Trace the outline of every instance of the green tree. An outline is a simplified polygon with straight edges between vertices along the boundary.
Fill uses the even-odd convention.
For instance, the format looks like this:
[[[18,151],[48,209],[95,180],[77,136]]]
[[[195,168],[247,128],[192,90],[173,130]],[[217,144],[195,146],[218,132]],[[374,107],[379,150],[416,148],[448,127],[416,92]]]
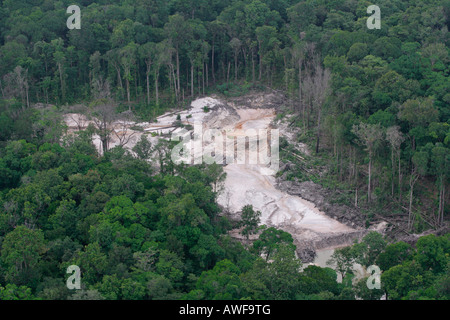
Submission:
[[[222,260],[217,263],[212,270],[203,272],[199,278],[196,285],[196,290],[200,291],[205,300],[235,300],[241,298],[241,289],[242,285],[239,276],[241,271],[230,260]],[[197,291],[196,295],[200,294]]]
[[[31,288],[35,288],[40,278],[41,274],[39,269],[42,256],[46,250],[46,243],[42,230],[32,230],[25,226],[18,226],[11,232],[6,235],[2,244],[1,259],[5,266],[6,270],[6,277],[7,281],[19,286],[28,286]]]
[[[246,236],[247,240],[248,240],[250,235],[255,233],[260,222],[261,211],[257,211],[255,212],[252,205],[247,205],[242,208],[241,220],[240,224],[243,228],[241,232],[242,235]]]
[[[337,274],[333,269],[329,268],[322,268],[314,265],[310,265],[303,270],[300,277],[300,284],[301,292],[307,295],[318,294],[327,291],[335,295],[340,293],[339,287],[337,281]]]
[[[383,238],[383,235],[375,231],[371,231],[358,243],[353,245],[352,249],[355,255],[355,261],[360,264],[366,267],[366,268],[372,265],[374,265],[379,255],[383,252],[386,247],[387,243]]]
[[[273,227],[269,227],[271,228],[266,229],[260,234],[258,239],[253,243],[253,247],[259,255],[264,254],[266,261],[270,260],[271,256],[275,253],[278,247],[283,244],[291,245],[295,250],[295,244],[294,246],[293,241],[292,235],[282,230],[277,229]]]
[[[338,271],[343,280],[348,273],[353,274],[353,266],[355,262],[355,257],[352,249],[349,245],[348,247],[346,247],[335,249],[331,257],[327,262],[327,265],[332,266]]]
[[[367,152],[369,157],[368,176],[368,201],[370,204],[372,197],[372,188],[371,184],[372,174],[372,165],[373,155],[376,147],[379,142],[383,136],[383,132],[379,124],[372,125],[364,123],[360,123],[359,125],[354,125],[352,131],[359,139],[360,144],[366,147]]]
[[[367,281],[370,277],[364,277],[357,282],[355,286],[355,290],[354,290],[357,297],[363,300],[380,300],[384,293],[383,286],[379,289],[373,288],[374,289],[369,289],[367,285]]]
[[[267,286],[271,293],[272,299],[279,300],[287,300],[294,299],[296,294],[299,290],[299,274],[302,263],[295,255],[295,250],[290,246],[285,244],[280,246],[276,253],[273,255],[272,262],[267,265],[269,276]]]
[[[448,255],[450,252],[450,246],[448,234],[447,236],[438,237],[432,234],[430,235],[419,238],[416,245],[416,251],[415,260],[421,265],[424,270],[430,270],[434,273],[439,273],[445,270],[447,266],[448,260]]]
[[[399,300],[406,297],[410,291],[414,291],[422,287],[428,287],[431,283],[431,279],[430,274],[425,272],[418,263],[413,260],[393,267],[381,274],[381,283],[383,283],[388,299],[395,300]]]
[[[105,300],[105,298],[97,291],[99,290],[90,290],[80,289],[82,290],[78,290],[69,297],[68,300],[86,300],[90,301],[101,300]]]
[[[30,288],[23,286],[18,287],[17,285],[13,284],[7,284],[5,288],[0,286],[0,300],[21,300],[19,301],[28,300],[33,300],[35,299]]]
[[[152,145],[150,141],[148,139],[146,135],[141,135],[140,139],[139,140],[133,148],[133,152],[137,155],[139,159],[145,160],[149,159],[152,153]]]
[[[130,83],[133,79],[132,72],[135,67],[138,47],[134,42],[130,42],[128,45],[119,50],[119,55],[120,59],[119,62],[124,72],[124,76],[126,84],[127,100],[129,104],[131,101]]]
[[[83,283],[92,285],[100,281],[106,272],[107,264],[107,258],[105,254],[101,251],[101,246],[97,243],[91,243],[84,247],[84,251],[78,251],[76,255],[70,263],[66,263],[67,266],[72,265],[77,265],[81,268],[82,279]]]
[[[392,267],[399,265],[408,260],[412,258],[412,249],[410,245],[402,241],[400,241],[387,245],[383,252],[379,254],[377,258],[376,263],[383,271],[387,271]]]
[[[350,48],[347,54],[347,56],[350,62],[356,61],[354,62],[356,62],[361,60],[368,55],[369,51],[368,47],[366,44],[362,43],[354,43]]]
[[[259,58],[260,56],[259,65],[259,80],[262,80],[263,71],[267,64],[269,66],[268,70],[268,75],[271,79],[272,75],[272,70],[271,66],[274,64],[276,57],[276,51],[279,47],[281,43],[278,39],[277,30],[275,27],[269,26],[258,27],[255,31],[259,48]]]
[[[411,99],[408,100],[400,106],[398,116],[399,119],[408,122],[410,130],[409,133],[413,137],[412,144],[412,149],[415,150],[416,148],[416,143],[417,139],[423,138],[420,128],[424,128],[434,121],[437,121],[439,113],[437,109],[434,105],[434,100],[432,96],[427,98]]]

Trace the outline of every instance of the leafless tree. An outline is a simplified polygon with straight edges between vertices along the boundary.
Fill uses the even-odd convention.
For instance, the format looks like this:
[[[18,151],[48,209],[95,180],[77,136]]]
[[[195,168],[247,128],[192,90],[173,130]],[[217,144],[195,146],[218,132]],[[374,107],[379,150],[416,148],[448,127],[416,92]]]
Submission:
[[[86,115],[87,113],[87,107],[84,105],[76,105],[68,108],[67,111],[68,112],[67,117],[73,121],[77,126],[78,131],[82,131],[86,128],[88,123],[88,119]]]
[[[308,44],[306,47],[306,51],[309,56],[309,64],[304,86],[305,87],[306,99],[312,109],[316,111],[317,115],[316,144],[316,153],[319,153],[323,108],[324,104],[329,92],[329,87],[331,76],[331,72],[327,69],[323,68],[318,55],[315,53],[315,49],[313,45]],[[309,114],[308,116],[308,124],[309,122]]]
[[[320,146],[320,141],[323,109],[324,103],[328,95],[331,76],[331,72],[327,69],[324,69],[319,58],[319,56],[315,51],[315,45],[311,43],[307,43],[297,54],[300,64],[299,68],[301,69],[303,59],[305,59],[305,75],[298,93],[302,96],[304,126],[309,128],[311,114],[315,111],[317,115],[316,149],[316,153],[318,153]],[[298,77],[302,77],[300,73]],[[306,125],[305,122],[305,117],[306,115]]]
[[[135,118],[132,112],[128,111],[120,115],[120,120],[115,121],[114,127],[112,131],[113,135],[118,139],[119,145],[123,147],[127,145],[132,139],[136,137],[137,132],[131,129],[131,125],[135,122]]]
[[[19,99],[22,103],[22,109],[30,106],[29,97],[28,71],[28,69],[24,69],[20,66],[17,66],[13,72],[6,74],[3,78],[2,94],[4,99],[10,99],[14,98]]]
[[[2,94],[4,99],[10,99],[18,97],[20,94],[19,90],[16,84],[15,78],[13,73],[9,73],[5,75],[4,75],[2,81],[3,79]]]
[[[328,94],[329,85],[331,74],[328,69],[323,69],[319,62],[316,67],[315,76],[313,79],[314,88],[313,86],[313,96],[314,98],[313,103],[318,112],[317,121],[316,146],[316,153],[320,152],[319,151],[320,145],[321,127],[321,123],[324,103]]]
[[[95,77],[92,81],[92,93],[95,100],[104,99],[110,99],[111,95],[111,89],[109,80],[105,79],[101,76],[97,76],[99,77]]]
[[[90,107],[89,111],[88,116],[94,123],[96,131],[100,138],[102,145],[103,155],[109,150],[109,146],[111,138],[111,134],[114,130],[113,125],[114,121],[116,121],[117,117],[115,110],[116,106],[112,100],[108,99],[102,99],[94,101]]]
[[[226,215],[230,215],[231,213],[231,198],[232,194],[231,193],[227,188],[225,192],[224,191],[225,203],[224,212]]]
[[[14,74],[16,82],[21,94],[22,102],[25,105],[29,108],[30,106],[29,99],[29,95],[28,74],[28,69],[24,69],[20,66],[17,66],[14,70]]]
[[[302,97],[303,111],[302,109],[303,116],[303,120],[304,130],[309,129],[310,125],[310,116],[312,108],[313,94],[314,85],[312,77],[312,75],[308,72],[305,77],[303,81],[302,89],[302,93],[303,99]]]

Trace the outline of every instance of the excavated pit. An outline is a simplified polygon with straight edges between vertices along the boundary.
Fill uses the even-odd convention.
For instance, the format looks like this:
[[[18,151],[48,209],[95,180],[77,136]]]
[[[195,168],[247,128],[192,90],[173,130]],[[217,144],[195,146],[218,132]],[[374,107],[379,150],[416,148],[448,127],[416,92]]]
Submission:
[[[290,192],[289,187],[275,178],[275,172],[268,171],[267,165],[259,164],[246,164],[228,163],[223,167],[227,174],[223,190],[218,198],[218,202],[232,219],[239,220],[242,207],[246,205],[252,205],[255,210],[261,211],[261,223],[269,227],[275,227],[290,233],[294,237],[298,255],[305,263],[311,263],[315,261],[317,251],[328,252],[334,248],[352,244],[355,239],[359,239],[366,234],[367,230],[357,225],[352,226],[338,221],[318,208],[314,203]],[[130,151],[143,134],[155,145],[158,138],[150,133],[155,133],[159,135],[170,134],[181,130],[173,124],[180,120],[183,125],[192,125],[200,123],[204,129],[219,129],[227,132],[228,137],[236,137],[245,135],[246,130],[272,130],[277,110],[283,103],[283,98],[278,93],[255,95],[237,98],[225,102],[215,97],[208,97],[195,100],[189,110],[165,114],[157,119],[156,123],[128,123],[126,134],[132,136],[124,146]],[[65,119],[70,131],[75,131],[86,128],[90,122],[81,115],[71,114],[66,115]],[[292,135],[287,126],[280,125],[278,134],[289,139]],[[233,230],[230,235],[245,242],[244,238],[239,234],[238,230]],[[101,144],[99,138],[94,136],[94,142],[101,153]],[[115,130],[123,129],[123,123],[118,122],[113,124]],[[112,137],[110,148],[118,145],[120,141]],[[130,128],[138,126],[143,130],[135,131]],[[258,236],[254,235],[250,240]]]

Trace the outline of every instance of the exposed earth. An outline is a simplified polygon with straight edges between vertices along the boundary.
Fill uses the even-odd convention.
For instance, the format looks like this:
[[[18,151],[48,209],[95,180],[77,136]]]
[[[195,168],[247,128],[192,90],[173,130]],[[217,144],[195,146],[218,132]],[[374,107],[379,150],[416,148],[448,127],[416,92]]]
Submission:
[[[358,217],[358,213],[347,207],[328,204],[326,191],[312,182],[294,183],[275,177],[276,171],[268,169],[268,165],[259,162],[255,164],[245,160],[244,164],[231,163],[227,162],[224,169],[227,174],[223,189],[218,198],[218,202],[231,219],[239,220],[241,208],[246,205],[252,205],[255,210],[261,211],[261,223],[269,227],[276,227],[292,234],[297,248],[297,253],[304,263],[316,263],[325,267],[322,255],[315,261],[316,253],[321,251],[327,254],[334,248],[352,244],[353,240],[362,238],[368,231]],[[228,139],[246,135],[247,129],[267,131],[278,129],[280,136],[292,141],[293,134],[285,123],[276,118],[277,111],[284,102],[282,95],[275,93],[249,95],[225,101],[216,97],[201,98],[192,102],[190,109],[166,114],[158,118],[155,123],[116,122],[112,124],[114,131],[109,148],[122,144],[130,151],[143,134],[154,145],[161,136],[168,136],[181,130],[176,124],[181,122],[185,127],[200,123],[203,130],[216,129],[226,132]],[[66,114],[65,120],[70,132],[86,128],[92,121],[79,114]],[[256,152],[267,154],[269,143],[263,144],[259,138],[259,149],[255,150],[248,148],[246,155]],[[245,242],[238,230],[233,230],[231,235]],[[94,137],[94,142],[101,153],[101,143],[99,137]],[[298,150],[306,154],[309,152],[304,145],[298,145]],[[384,224],[373,227],[382,232]],[[269,138],[277,138],[269,133]],[[250,240],[258,237],[254,235]]]

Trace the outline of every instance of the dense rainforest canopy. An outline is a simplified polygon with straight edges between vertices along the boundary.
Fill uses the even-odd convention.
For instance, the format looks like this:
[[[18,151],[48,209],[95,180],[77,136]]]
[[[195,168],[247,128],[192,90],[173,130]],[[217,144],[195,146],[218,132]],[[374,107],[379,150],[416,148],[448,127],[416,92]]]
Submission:
[[[220,166],[175,166],[164,151],[160,159],[147,161],[151,148],[158,151],[168,147],[140,145],[134,155],[118,146],[100,156],[92,143],[92,129],[66,138],[61,114],[77,104],[95,106],[97,101],[107,99],[117,106],[117,112],[129,110],[147,122],[168,109],[186,107],[193,98],[213,93],[234,97],[252,90],[276,89],[285,93],[295,121],[291,124],[304,132],[297,139],[314,147],[316,165],[327,167],[327,176],[315,181],[333,189],[347,190],[340,200],[360,207],[368,224],[379,214],[391,219],[404,219],[403,231],[413,233],[445,228],[448,222],[450,161],[450,107],[449,52],[450,0],[380,0],[381,29],[367,29],[369,1],[347,0],[98,0],[79,0],[81,29],[68,30],[66,23],[73,0],[0,0],[0,299],[355,299],[378,299],[385,293],[388,299],[449,299],[449,235],[421,237],[415,246],[370,233],[359,243],[333,254],[339,270],[309,266],[298,272],[303,263],[296,257],[291,235],[270,227],[260,233],[259,240],[247,247],[226,235],[234,224],[221,215],[214,186],[224,180]],[[381,290],[367,290],[365,279],[353,285],[351,266],[354,261],[366,266],[376,263],[383,270]],[[66,288],[66,268],[78,264],[82,273],[82,290],[71,291]],[[289,179],[311,179],[300,170],[291,172]],[[297,161],[285,152],[283,161]],[[162,164],[156,173],[151,161]],[[284,141],[287,151],[295,141]],[[336,281],[337,272],[344,278],[341,284]]]

